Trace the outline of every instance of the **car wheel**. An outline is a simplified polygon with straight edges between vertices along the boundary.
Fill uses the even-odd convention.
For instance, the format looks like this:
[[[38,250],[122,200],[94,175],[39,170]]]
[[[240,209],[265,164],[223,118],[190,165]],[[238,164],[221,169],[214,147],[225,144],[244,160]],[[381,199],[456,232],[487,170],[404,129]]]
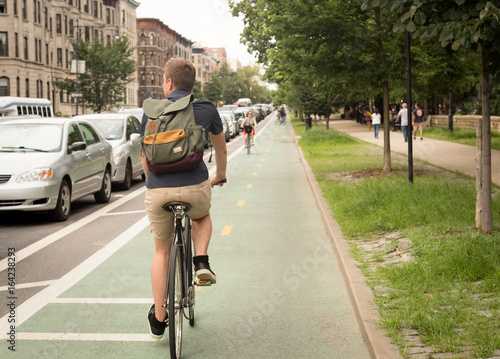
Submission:
[[[120,183],[118,187],[122,190],[129,190],[132,184],[132,167],[130,161],[127,161],[127,165],[126,166],[124,179],[122,183]]]
[[[60,187],[56,207],[54,210],[49,211],[49,216],[52,220],[61,222],[67,220],[69,216],[71,208],[71,190],[67,181],[63,180]]]
[[[111,179],[110,170],[106,168],[104,175],[101,189],[93,195],[97,203],[108,203],[111,197]]]

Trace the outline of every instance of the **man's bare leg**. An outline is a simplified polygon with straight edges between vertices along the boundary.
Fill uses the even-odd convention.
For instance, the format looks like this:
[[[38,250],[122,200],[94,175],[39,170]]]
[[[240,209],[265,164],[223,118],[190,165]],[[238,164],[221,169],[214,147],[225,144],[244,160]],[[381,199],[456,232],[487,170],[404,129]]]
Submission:
[[[152,289],[155,306],[155,316],[157,320],[161,322],[165,320],[166,316],[166,309],[162,307],[165,302],[167,277],[168,273],[169,256],[172,240],[160,240],[154,237],[155,243],[155,249],[152,262],[151,273]]]
[[[209,214],[204,217],[196,220],[192,220],[192,238],[195,250],[194,256],[203,255],[207,255],[207,252],[212,232],[212,223],[211,218]]]

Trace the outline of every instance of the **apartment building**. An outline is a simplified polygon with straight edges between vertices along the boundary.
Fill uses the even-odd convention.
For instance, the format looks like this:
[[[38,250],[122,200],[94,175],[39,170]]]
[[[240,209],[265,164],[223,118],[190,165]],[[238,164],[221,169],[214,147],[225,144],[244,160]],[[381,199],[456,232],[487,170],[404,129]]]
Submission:
[[[74,115],[76,110],[74,98],[70,94],[59,90],[53,86],[53,82],[67,77],[71,62],[75,57],[71,43],[79,36],[86,40],[97,38],[111,39],[118,35],[128,37],[133,45],[137,42],[135,15],[139,3],[133,0],[54,0],[50,1],[30,0],[0,0],[0,96],[12,96],[46,98],[52,101],[54,112],[64,115]],[[137,103],[137,80],[131,77],[132,82],[127,86],[125,107],[135,107]],[[135,52],[133,60],[137,60]]]
[[[221,47],[223,48],[205,48],[207,54],[211,56],[216,62],[217,60],[217,71],[219,71],[224,63],[228,63],[227,53],[225,48]]]
[[[138,92],[137,96],[139,101],[137,106],[141,107],[144,100],[148,98],[153,98],[160,99],[164,98],[162,83],[165,63],[173,57],[179,57],[187,60],[191,60],[192,52],[192,42],[170,28],[158,19],[152,18],[137,18],[137,25],[138,39],[137,48],[138,54],[137,73],[139,81]]]

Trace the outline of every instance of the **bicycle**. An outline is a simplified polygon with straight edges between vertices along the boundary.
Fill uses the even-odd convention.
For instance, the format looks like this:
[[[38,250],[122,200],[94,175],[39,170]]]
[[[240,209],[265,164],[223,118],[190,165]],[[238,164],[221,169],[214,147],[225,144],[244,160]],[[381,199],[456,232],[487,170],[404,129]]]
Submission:
[[[190,326],[194,326],[195,286],[211,286],[211,281],[193,281],[192,245],[191,236],[191,221],[187,213],[190,209],[190,204],[183,202],[168,202],[163,207],[165,210],[173,212],[175,221],[174,237],[170,251],[167,282],[166,301],[164,306],[168,311],[170,355],[171,359],[177,359],[181,357],[182,338],[183,318],[188,319]],[[187,308],[187,316],[185,312]]]
[[[251,137],[250,137],[253,130],[253,127],[251,126],[246,126],[245,124],[244,129],[244,131],[246,135],[245,144],[246,142],[247,155],[249,155],[251,151],[250,149],[251,147]]]
[[[276,115],[275,122],[277,125],[281,124],[281,119],[278,115],[277,117]]]

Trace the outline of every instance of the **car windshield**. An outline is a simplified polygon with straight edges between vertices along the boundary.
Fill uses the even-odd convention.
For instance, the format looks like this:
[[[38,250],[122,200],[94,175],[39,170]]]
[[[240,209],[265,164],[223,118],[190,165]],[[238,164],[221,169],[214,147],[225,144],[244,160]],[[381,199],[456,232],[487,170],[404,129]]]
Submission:
[[[106,140],[118,140],[123,138],[124,133],[123,120],[121,119],[88,119],[89,122],[97,128],[97,129],[102,135]]]
[[[61,149],[63,126],[56,124],[43,124],[39,123],[33,124],[0,124],[0,151],[30,151],[53,152],[57,152]]]

